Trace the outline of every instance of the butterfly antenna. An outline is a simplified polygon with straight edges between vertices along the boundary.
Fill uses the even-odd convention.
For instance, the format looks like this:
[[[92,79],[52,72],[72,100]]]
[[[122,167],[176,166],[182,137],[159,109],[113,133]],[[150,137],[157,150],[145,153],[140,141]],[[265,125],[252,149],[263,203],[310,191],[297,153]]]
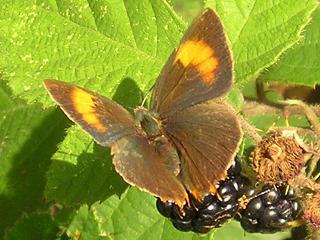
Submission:
[[[140,106],[143,107],[147,99],[155,85],[154,83],[150,89],[149,89],[142,102]]]

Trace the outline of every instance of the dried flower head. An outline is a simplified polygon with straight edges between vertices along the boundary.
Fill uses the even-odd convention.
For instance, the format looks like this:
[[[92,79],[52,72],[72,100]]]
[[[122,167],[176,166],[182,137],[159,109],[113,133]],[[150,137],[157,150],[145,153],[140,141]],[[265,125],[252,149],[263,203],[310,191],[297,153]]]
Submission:
[[[271,133],[259,143],[251,155],[252,161],[253,169],[257,174],[258,180],[271,184],[275,184],[281,181],[286,182],[291,179],[298,175],[301,171],[305,163],[304,158],[304,149],[302,145],[302,140],[298,136],[295,131],[291,130],[292,131],[276,131]]]
[[[305,205],[305,209],[303,213],[303,218],[310,227],[316,229],[320,229],[320,192],[316,193],[310,198],[306,200]]]

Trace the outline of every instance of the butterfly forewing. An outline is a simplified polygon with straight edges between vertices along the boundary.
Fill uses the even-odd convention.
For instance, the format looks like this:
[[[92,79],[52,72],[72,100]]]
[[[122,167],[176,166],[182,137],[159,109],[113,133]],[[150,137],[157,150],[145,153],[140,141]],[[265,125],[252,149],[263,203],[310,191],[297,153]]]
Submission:
[[[239,147],[240,141],[242,134],[238,121],[234,112],[228,104],[220,101],[209,101],[185,109],[168,118],[164,127],[167,133],[179,150],[183,164],[181,167],[182,180],[188,190],[196,195],[204,195],[215,190],[215,184],[220,180],[226,178],[227,170],[231,164]]]
[[[187,32],[184,36],[177,50],[173,52],[163,69],[157,81],[153,95],[152,109],[160,114],[161,119],[187,107],[222,95],[229,89],[232,83],[232,60],[230,51],[228,47],[222,25],[218,17],[211,9],[207,9],[189,28]]]
[[[104,146],[110,146],[113,142],[122,137],[135,132],[135,125],[131,114],[119,104],[93,92],[71,84],[55,80],[46,80],[44,83],[51,96],[58,104],[70,119],[79,125],[95,139],[100,144]]]

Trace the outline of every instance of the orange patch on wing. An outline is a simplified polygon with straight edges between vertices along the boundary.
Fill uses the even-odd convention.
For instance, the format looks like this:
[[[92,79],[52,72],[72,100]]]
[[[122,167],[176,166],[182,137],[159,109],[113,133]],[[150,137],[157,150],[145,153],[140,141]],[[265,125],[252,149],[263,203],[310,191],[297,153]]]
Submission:
[[[210,193],[214,194],[217,193],[217,189],[214,185],[210,185]]]
[[[175,198],[174,201],[174,203],[182,209],[183,206],[187,203],[189,202],[185,200],[187,199],[185,199],[183,200],[179,198]]]
[[[84,121],[91,126],[92,126],[98,130],[98,131],[103,132],[107,130],[107,127],[103,125],[95,113],[95,105],[93,100],[94,96],[90,95],[90,94],[83,90],[78,88],[74,88],[71,93],[71,96],[72,102],[76,111],[81,114]]]
[[[218,63],[218,59],[214,55],[214,50],[209,46],[202,40],[193,41],[189,40],[182,44],[179,48],[174,62],[180,61],[183,66],[186,67],[191,64],[199,71],[204,82],[211,84],[214,80],[214,72],[217,67]]]
[[[203,197],[201,193],[200,191],[199,193],[199,191],[195,189],[191,191],[191,193],[195,199],[199,201],[200,202],[201,202]]]

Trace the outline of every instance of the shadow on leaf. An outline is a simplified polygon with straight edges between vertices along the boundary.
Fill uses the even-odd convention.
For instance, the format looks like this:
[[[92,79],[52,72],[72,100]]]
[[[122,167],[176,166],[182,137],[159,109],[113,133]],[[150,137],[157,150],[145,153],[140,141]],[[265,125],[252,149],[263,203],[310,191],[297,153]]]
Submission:
[[[49,186],[47,189],[47,193],[48,197],[66,205],[77,205],[86,204],[91,205],[97,201],[103,201],[114,194],[119,196],[123,193],[127,186],[120,176],[115,171],[112,164],[112,159],[110,155],[110,148],[102,147],[90,141],[89,145],[94,144],[92,153],[83,151],[77,158],[77,163],[76,165],[63,161],[58,160],[54,161],[48,174]]]
[[[137,107],[142,101],[143,97],[143,93],[142,92],[133,79],[129,78],[124,78],[119,85],[113,97],[113,100],[121,105],[130,109]]]
[[[62,113],[55,110],[53,111],[49,110],[45,111],[39,107],[29,108],[24,111],[31,111],[31,117],[27,119],[23,119],[25,126],[15,126],[22,130],[17,133],[20,135],[10,136],[10,132],[6,134],[11,140],[13,144],[6,146],[12,148],[7,150],[8,153],[2,156],[4,161],[12,167],[6,175],[6,182],[5,189],[0,196],[0,237],[5,229],[11,226],[21,217],[23,213],[29,213],[36,210],[43,209],[46,205],[43,194],[46,181],[45,174],[51,162],[50,159],[56,150],[57,143],[61,142],[65,135],[66,119]],[[22,109],[13,113],[16,118],[20,118],[25,116]],[[16,123],[13,118],[13,124]],[[11,156],[10,152],[14,153]],[[10,123],[8,129],[10,130]]]

